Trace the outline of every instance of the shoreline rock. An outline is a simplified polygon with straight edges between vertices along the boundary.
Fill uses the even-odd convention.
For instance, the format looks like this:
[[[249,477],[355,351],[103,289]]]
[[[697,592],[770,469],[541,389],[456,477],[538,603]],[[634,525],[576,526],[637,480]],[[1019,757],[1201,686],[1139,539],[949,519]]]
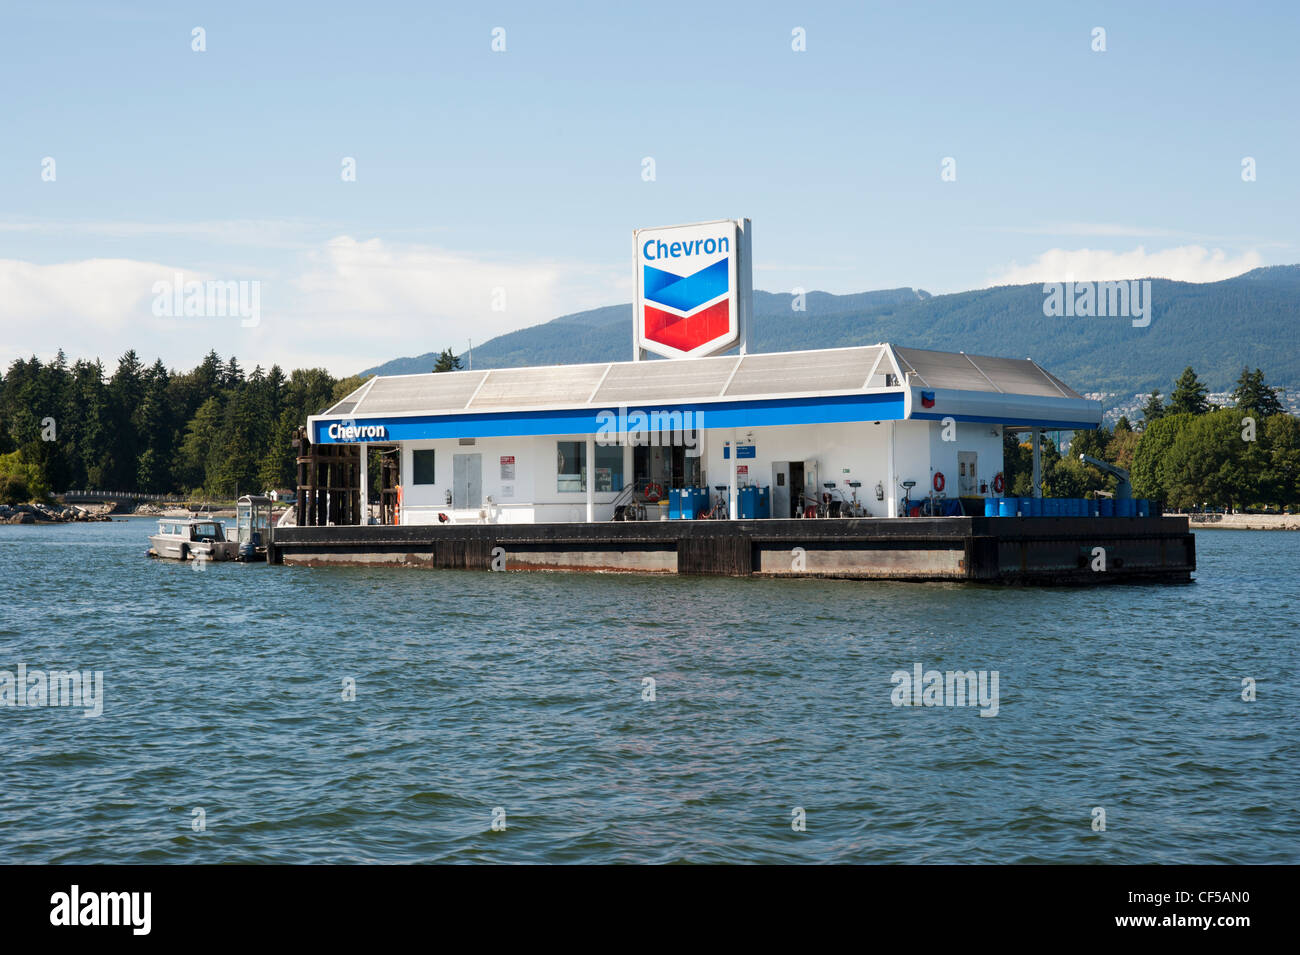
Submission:
[[[0,505],[0,523],[15,524],[103,522],[113,520],[109,515],[116,505],[106,505],[95,508],[72,505],[46,504],[28,504]]]

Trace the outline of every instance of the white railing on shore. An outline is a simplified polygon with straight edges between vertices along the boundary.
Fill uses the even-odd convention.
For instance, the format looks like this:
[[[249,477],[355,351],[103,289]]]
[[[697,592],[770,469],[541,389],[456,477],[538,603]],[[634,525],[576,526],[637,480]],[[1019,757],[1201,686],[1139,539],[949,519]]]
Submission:
[[[77,498],[92,500],[130,500],[154,502],[185,503],[188,499],[184,497],[175,495],[112,491],[76,490],[70,490],[56,496],[66,499]]]

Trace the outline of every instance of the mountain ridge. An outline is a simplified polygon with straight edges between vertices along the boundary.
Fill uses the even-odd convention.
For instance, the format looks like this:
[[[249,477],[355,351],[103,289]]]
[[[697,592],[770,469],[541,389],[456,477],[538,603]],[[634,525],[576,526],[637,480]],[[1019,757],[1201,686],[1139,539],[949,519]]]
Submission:
[[[806,292],[800,310],[795,310],[795,295],[755,290],[751,351],[763,352],[839,347],[888,341],[905,346],[1013,357],[1031,357],[1080,391],[1133,395],[1156,388],[1167,393],[1177,375],[1190,364],[1211,391],[1229,390],[1243,367],[1262,368],[1269,383],[1294,390],[1300,381],[1300,265],[1266,266],[1214,283],[1193,283],[1151,278],[1151,324],[1139,329],[1124,317],[1046,317],[1043,285],[1009,285],[937,295],[907,287],[838,295],[819,291]],[[557,317],[550,321],[501,335],[473,348],[476,369],[537,364],[572,364],[629,359],[631,350],[632,305],[623,303]],[[431,371],[438,352],[396,359],[365,370],[362,374],[407,374]]]

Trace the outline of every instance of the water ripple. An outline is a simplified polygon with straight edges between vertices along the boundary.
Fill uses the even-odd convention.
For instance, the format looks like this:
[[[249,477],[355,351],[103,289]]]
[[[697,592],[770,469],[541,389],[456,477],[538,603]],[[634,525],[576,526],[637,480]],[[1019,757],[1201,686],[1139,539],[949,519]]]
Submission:
[[[1201,533],[1198,582],[1191,587],[1052,590],[807,580],[779,581],[210,565],[203,571],[142,558],[146,521],[77,526],[0,526],[0,563],[11,586],[0,609],[0,668],[103,670],[104,715],[85,719],[78,709],[0,707],[0,862],[137,863],[704,862],[1054,863],[1300,861],[1300,738],[1295,641],[1300,605],[1278,568],[1300,566],[1300,534]],[[894,707],[892,673],[924,669],[999,671],[998,715],[981,718],[977,707]],[[1259,682],[1254,703],[1241,700],[1244,677]]]

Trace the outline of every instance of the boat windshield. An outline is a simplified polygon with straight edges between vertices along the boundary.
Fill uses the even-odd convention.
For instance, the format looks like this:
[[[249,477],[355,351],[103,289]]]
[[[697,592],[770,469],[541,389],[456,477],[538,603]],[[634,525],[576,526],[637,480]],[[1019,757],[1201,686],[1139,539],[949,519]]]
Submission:
[[[192,525],[192,539],[198,539],[207,538],[220,539],[220,535],[218,531],[217,526],[214,522],[205,522]]]

